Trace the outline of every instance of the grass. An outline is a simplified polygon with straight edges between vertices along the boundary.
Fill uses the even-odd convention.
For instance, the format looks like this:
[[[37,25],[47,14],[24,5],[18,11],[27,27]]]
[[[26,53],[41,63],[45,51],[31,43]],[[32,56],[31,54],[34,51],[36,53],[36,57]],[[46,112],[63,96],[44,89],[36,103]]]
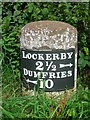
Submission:
[[[22,96],[20,82],[20,74],[18,69],[16,70],[5,65],[3,68],[2,73],[2,107],[1,107],[3,115],[3,119],[16,119],[14,120],[21,118],[31,118],[36,119],[45,118],[45,120],[48,119],[54,119],[59,118],[59,120],[65,120],[69,119],[74,120],[74,119],[81,120],[89,120],[90,116],[90,109],[89,111],[90,103],[90,99],[89,95],[90,92],[87,85],[83,85],[81,81],[81,77],[79,76],[78,82],[78,86],[76,91],[72,93],[72,94],[66,101],[64,105],[61,104],[60,99],[59,101],[55,98],[52,99],[52,98],[46,96],[44,91],[42,91],[36,94],[36,90],[34,87],[34,96]],[[60,96],[57,97],[60,98]]]

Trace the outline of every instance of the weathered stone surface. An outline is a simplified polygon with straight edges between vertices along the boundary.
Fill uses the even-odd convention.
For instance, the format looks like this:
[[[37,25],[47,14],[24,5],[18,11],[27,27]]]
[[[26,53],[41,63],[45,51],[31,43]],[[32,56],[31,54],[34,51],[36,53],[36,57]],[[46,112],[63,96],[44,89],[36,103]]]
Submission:
[[[63,49],[64,50],[72,48],[76,49],[75,50],[75,78],[74,76],[75,84],[74,89],[69,90],[66,92],[69,92],[75,89],[76,87],[77,71],[77,32],[76,28],[72,26],[69,24],[63,22],[55,21],[40,21],[36,22],[32,22],[27,24],[23,27],[21,31],[20,46],[21,49],[27,49],[35,51],[47,51],[58,50]],[[47,94],[52,96],[52,95],[54,96],[55,94],[55,96],[60,94],[64,92],[47,92]],[[33,90],[29,90],[28,93],[32,95],[33,95]],[[26,91],[24,89],[22,90]],[[27,94],[25,92],[23,93]]]
[[[57,49],[62,49],[75,48],[77,45],[77,41],[76,43],[77,39],[77,34],[76,36],[77,32],[76,29],[72,26],[68,24],[62,22],[52,21],[41,21],[37,22],[33,22],[26,25],[22,28],[21,41],[21,48],[24,48],[34,50],[46,50],[50,49],[48,50]]]

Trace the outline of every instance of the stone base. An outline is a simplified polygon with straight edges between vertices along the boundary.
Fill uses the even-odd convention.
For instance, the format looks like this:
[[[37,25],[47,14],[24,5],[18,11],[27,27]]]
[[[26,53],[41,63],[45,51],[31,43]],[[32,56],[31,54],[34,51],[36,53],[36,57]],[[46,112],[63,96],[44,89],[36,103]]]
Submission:
[[[55,98],[60,99],[66,96],[69,97],[71,95],[73,95],[71,94],[75,91],[74,87],[73,89],[65,90],[67,91],[54,92],[45,92],[45,95],[50,98]],[[22,87],[22,95],[25,96],[34,96],[34,90],[29,90],[24,87]],[[36,93],[37,95],[37,92]]]

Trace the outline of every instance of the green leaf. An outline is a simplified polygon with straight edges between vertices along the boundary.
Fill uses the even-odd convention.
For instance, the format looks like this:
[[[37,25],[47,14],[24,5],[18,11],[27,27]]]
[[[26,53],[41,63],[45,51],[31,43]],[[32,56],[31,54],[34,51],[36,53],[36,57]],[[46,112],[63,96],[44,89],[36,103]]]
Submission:
[[[85,50],[86,55],[89,55],[89,49],[86,47],[84,47],[84,52]]]
[[[36,14],[39,14],[41,10],[38,8],[36,8],[36,12],[35,10]]]
[[[88,61],[90,60],[90,56],[85,56],[85,60],[89,60]]]
[[[15,6],[14,4],[14,9],[17,10],[19,5],[20,4],[16,4]]]
[[[84,53],[80,53],[79,56],[82,58],[84,58]]]
[[[7,16],[8,17],[4,17],[3,19],[2,30],[4,30],[6,33],[8,31],[10,23],[11,18]]]
[[[17,10],[15,11],[14,12],[14,17],[19,15],[21,12]]]
[[[34,8],[33,3],[29,4],[28,5],[28,12],[31,13],[32,13],[32,12]]]
[[[90,68],[90,60],[87,64]]]
[[[87,61],[82,58],[79,58],[78,63],[79,67],[83,69],[86,65],[87,63]]]
[[[42,14],[46,16],[46,14],[47,16],[49,12],[48,8],[44,8],[42,11]]]

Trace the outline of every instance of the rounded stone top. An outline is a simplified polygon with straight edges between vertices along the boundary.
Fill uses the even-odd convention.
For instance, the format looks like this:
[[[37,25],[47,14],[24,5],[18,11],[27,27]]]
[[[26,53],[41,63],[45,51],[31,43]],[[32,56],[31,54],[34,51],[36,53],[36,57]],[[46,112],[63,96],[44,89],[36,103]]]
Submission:
[[[24,26],[21,31],[20,46],[20,48],[24,49],[39,50],[45,50],[60,49],[64,49],[75,48],[77,41],[77,29],[71,25],[67,23],[58,21],[51,21],[47,20],[45,21],[38,21],[29,23]]]
[[[58,30],[56,31],[60,30],[64,30],[68,28],[72,31],[75,32],[77,32],[76,28],[73,26],[67,23],[58,21],[51,21],[47,20],[45,21],[38,21],[29,23],[25,25],[22,29],[22,30],[25,29],[29,28],[29,29],[33,30],[37,30],[43,28],[41,29],[47,28],[53,31],[54,31]]]

